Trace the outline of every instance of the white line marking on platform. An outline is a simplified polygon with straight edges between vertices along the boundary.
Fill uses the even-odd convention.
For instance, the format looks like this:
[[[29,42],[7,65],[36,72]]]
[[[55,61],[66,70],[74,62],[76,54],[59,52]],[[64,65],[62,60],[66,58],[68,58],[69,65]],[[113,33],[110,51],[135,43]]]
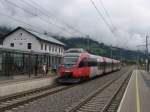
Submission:
[[[139,91],[138,78],[137,74],[138,76],[137,71],[136,69],[136,106],[137,112],[140,112],[140,104]]]
[[[121,101],[118,109],[117,112],[121,112],[121,107],[123,104],[123,102],[127,93],[127,91],[129,88],[129,86],[131,82],[131,80],[134,74],[134,71],[133,71],[129,81],[125,91]]]

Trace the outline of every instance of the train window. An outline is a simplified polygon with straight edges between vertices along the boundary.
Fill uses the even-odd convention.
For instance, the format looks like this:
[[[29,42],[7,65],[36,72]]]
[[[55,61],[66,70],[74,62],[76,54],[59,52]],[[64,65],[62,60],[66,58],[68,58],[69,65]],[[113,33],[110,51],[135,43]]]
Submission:
[[[96,59],[89,58],[87,61],[88,66],[97,66],[98,64]]]
[[[84,61],[82,61],[79,63],[79,67],[83,67],[84,65]]]
[[[105,62],[101,63],[102,69],[105,69],[105,63],[103,63]]]
[[[102,63],[100,63],[100,69],[103,69]]]
[[[105,68],[107,68],[108,64],[109,63],[105,63]]]
[[[87,64],[87,59],[83,59],[79,64],[79,67],[85,67],[89,64]]]
[[[101,68],[101,63],[99,62],[97,63],[98,67],[98,70],[102,69]]]
[[[70,67],[76,64],[76,63],[78,59],[78,57],[64,57],[63,64],[65,67]]]

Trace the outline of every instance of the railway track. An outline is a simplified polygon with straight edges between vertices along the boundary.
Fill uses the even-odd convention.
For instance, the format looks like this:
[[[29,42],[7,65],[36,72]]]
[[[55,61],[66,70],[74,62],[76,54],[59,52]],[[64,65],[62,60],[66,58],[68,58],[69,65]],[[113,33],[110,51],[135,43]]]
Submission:
[[[24,92],[10,96],[2,98],[0,98],[0,112],[6,111],[7,110],[11,110],[13,108],[17,108],[15,107],[21,106],[30,102],[32,102],[43,97],[44,97],[60,92],[71,88],[75,86],[80,86],[84,84],[88,83],[88,81],[80,84],[74,85],[64,86],[66,85],[61,86],[63,85],[60,86],[60,85],[49,86],[42,88],[37,89],[25,92]],[[125,71],[125,70],[117,73],[123,74],[121,73],[123,73],[124,75]],[[97,79],[99,78],[95,79],[93,80],[99,80]]]
[[[103,112],[116,112],[120,103],[125,91],[131,76],[132,75],[128,75],[128,76],[123,83],[118,89],[115,94],[111,97],[109,101],[103,109]]]
[[[110,81],[102,86],[92,93],[86,97],[82,99],[78,102],[69,107],[64,111],[68,112],[116,112],[118,106],[120,102],[125,89],[128,83],[129,78],[130,80],[131,72],[127,71],[125,74],[118,78]]]
[[[21,93],[6,97],[2,98],[0,98],[0,112],[1,112],[12,109],[12,108],[28,103],[46,96],[51,95],[56,93],[70,88],[76,85],[68,86],[59,86],[55,85],[53,86],[49,86],[42,88],[36,89],[34,90]]]

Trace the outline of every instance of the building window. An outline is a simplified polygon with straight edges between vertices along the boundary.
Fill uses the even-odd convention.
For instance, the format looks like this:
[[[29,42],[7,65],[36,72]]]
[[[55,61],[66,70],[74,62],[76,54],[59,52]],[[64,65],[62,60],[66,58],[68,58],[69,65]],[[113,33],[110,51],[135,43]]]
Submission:
[[[62,51],[62,50],[60,47],[60,55]]]
[[[41,43],[41,50],[43,50],[43,43]]]
[[[47,45],[45,43],[45,52],[47,49]]]
[[[31,49],[32,47],[32,43],[28,43],[28,49]]]
[[[52,52],[54,52],[54,45],[52,48]]]
[[[51,51],[51,46],[49,44],[49,51]]]
[[[61,48],[59,48],[59,53],[61,53]]]
[[[14,47],[14,43],[10,43],[10,47]]]
[[[57,47],[55,47],[55,52],[57,52]]]
[[[64,51],[62,47],[61,50],[62,55]]]

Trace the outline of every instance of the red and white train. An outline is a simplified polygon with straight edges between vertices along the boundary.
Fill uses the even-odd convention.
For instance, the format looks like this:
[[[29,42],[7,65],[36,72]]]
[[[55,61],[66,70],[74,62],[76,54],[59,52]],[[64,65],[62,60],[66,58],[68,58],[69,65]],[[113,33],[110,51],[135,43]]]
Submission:
[[[119,70],[121,67],[120,61],[104,57],[100,56],[98,56],[90,54],[82,49],[70,49],[65,53],[63,63],[60,67],[60,76],[57,81],[61,83],[75,83],[80,82],[80,81],[85,79],[95,77],[104,74]]]

